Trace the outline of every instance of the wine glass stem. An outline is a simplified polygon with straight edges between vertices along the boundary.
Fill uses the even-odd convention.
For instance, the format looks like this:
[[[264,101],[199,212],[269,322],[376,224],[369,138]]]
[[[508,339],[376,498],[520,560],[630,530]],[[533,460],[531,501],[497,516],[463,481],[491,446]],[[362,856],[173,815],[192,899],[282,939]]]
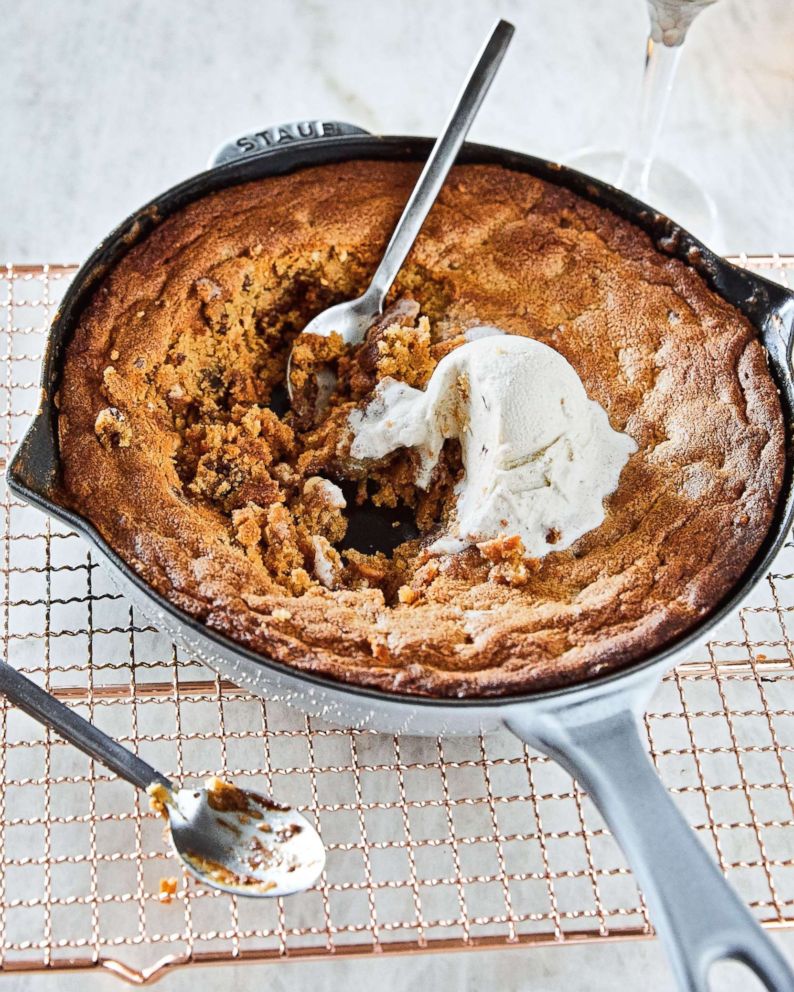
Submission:
[[[639,118],[633,132],[617,183],[618,187],[643,200],[647,193],[651,168],[668,105],[683,45],[668,46],[661,42],[654,42],[650,36],[647,43],[646,61],[640,101]]]

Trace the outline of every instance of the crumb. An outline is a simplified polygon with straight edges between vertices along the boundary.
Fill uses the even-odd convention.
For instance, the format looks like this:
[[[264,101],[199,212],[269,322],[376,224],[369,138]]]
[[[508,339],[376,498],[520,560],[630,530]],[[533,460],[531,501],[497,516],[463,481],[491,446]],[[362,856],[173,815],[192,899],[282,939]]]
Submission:
[[[502,535],[492,540],[477,544],[477,548],[485,559],[494,564],[488,575],[490,581],[515,587],[526,585],[531,571],[536,571],[540,566],[539,560],[526,558],[523,543],[518,535],[509,537]]]
[[[431,354],[431,339],[429,319],[422,315],[414,327],[395,323],[383,329],[381,336],[377,343],[378,356],[376,360],[378,380],[390,376],[417,388],[423,388],[428,382],[436,364]]]
[[[330,544],[336,544],[344,538],[347,528],[347,520],[342,511],[346,508],[347,504],[340,488],[332,482],[319,476],[312,476],[305,481],[297,513],[301,521],[311,533],[325,537]]]
[[[315,577],[325,588],[332,590],[339,585],[343,570],[343,564],[340,554],[331,544],[327,538],[316,533],[312,538],[314,550],[313,572]]]
[[[107,407],[99,412],[96,418],[94,427],[95,433],[101,445],[108,450],[115,448],[129,448],[132,438],[132,430],[124,414],[117,407]]]
[[[220,297],[222,293],[220,286],[213,280],[203,277],[196,280],[195,284],[196,290],[200,300],[205,303],[209,302]]]
[[[348,346],[340,334],[334,331],[328,336],[309,333],[299,335],[292,346],[290,369],[290,383],[292,390],[292,408],[299,423],[308,427],[314,420],[318,390],[317,373],[320,369],[329,368],[333,371],[335,364],[349,351]]]
[[[421,597],[419,591],[407,585],[399,587],[398,594],[399,601],[405,605],[412,605],[418,601]]]
[[[312,583],[305,566],[306,560],[302,546],[302,534],[294,517],[286,506],[275,504],[266,513],[263,531],[263,542],[265,549],[262,559],[264,566],[280,585],[284,586],[294,595],[301,595]]]
[[[233,510],[231,516],[235,539],[245,550],[248,557],[252,560],[261,564],[262,559],[260,545],[262,538],[262,530],[266,515],[266,511],[255,503],[248,503],[244,508]]]
[[[441,570],[440,564],[437,558],[432,557],[417,566],[414,561],[414,569],[410,584],[402,585],[397,591],[398,601],[404,605],[411,606],[421,601],[425,596],[428,588],[438,576]]]
[[[292,613],[288,610],[284,608],[277,608],[271,613],[272,618],[278,621],[286,621],[292,619]]]
[[[176,893],[178,888],[178,880],[174,877],[164,877],[159,879],[159,885],[158,889],[160,902],[169,904],[173,901],[173,897]]]
[[[167,806],[170,802],[172,798],[170,790],[161,782],[154,782],[147,788],[146,792],[149,797],[149,809],[168,820]]]
[[[392,563],[382,551],[372,555],[363,553],[353,549],[347,549],[342,553],[347,565],[345,570],[347,582],[354,588],[370,587],[375,588],[380,588],[385,585],[392,572]]]
[[[368,394],[378,381],[390,376],[418,388],[425,387],[439,359],[433,355],[430,323],[426,316],[419,316],[420,306],[413,300],[403,298],[395,302],[368,331],[362,344],[348,362],[340,366],[349,380],[351,392],[355,399]]]

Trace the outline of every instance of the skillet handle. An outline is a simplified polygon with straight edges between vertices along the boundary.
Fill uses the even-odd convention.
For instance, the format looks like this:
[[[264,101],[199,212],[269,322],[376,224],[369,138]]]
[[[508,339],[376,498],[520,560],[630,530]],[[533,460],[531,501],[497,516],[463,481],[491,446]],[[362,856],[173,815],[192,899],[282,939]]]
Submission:
[[[518,709],[505,723],[518,737],[550,756],[580,782],[595,803],[627,857],[647,901],[652,920],[665,948],[682,992],[708,992],[708,970],[714,962],[729,958],[746,964],[772,992],[793,992],[794,971],[729,885],[675,805],[651,764],[639,718],[647,698],[644,692],[632,701],[597,699],[539,715]]]

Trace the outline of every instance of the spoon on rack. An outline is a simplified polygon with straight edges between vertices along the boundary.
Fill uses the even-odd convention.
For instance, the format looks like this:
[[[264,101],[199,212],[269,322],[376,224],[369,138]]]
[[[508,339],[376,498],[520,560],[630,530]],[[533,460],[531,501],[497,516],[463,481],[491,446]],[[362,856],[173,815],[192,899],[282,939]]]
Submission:
[[[318,833],[302,815],[260,793],[241,789],[220,779],[209,779],[204,788],[176,788],[167,778],[5,662],[0,662],[0,692],[26,714],[57,732],[60,736],[125,780],[148,793],[151,806],[169,821],[173,848],[187,870],[207,885],[239,896],[284,896],[305,890],[315,882],[325,865],[325,852]]]
[[[444,183],[506,52],[514,31],[513,25],[501,19],[495,26],[474,65],[442,132],[437,139],[394,231],[366,292],[358,298],[332,306],[313,318],[300,333],[327,337],[336,331],[348,345],[360,343],[367,330],[382,312],[385,298],[395,279]],[[317,376],[315,408],[322,411],[335,386],[335,379],[328,369],[321,369]],[[287,388],[290,400],[294,402],[292,376],[292,352],[287,367]]]

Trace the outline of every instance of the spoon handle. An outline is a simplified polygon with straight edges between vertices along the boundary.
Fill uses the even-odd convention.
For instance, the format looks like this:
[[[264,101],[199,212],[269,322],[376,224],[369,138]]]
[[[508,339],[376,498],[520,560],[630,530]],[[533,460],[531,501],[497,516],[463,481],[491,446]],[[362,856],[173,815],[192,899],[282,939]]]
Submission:
[[[98,729],[74,710],[67,706],[8,664],[0,661],[0,692],[25,713],[42,724],[56,731],[60,736],[122,778],[143,790],[156,781],[171,787],[169,780],[131,752]]]
[[[501,19],[496,25],[471,71],[446,124],[436,141],[414,189],[399,220],[366,294],[372,299],[374,312],[380,312],[385,297],[402,265],[445,181],[505,54],[514,32],[513,24]]]

